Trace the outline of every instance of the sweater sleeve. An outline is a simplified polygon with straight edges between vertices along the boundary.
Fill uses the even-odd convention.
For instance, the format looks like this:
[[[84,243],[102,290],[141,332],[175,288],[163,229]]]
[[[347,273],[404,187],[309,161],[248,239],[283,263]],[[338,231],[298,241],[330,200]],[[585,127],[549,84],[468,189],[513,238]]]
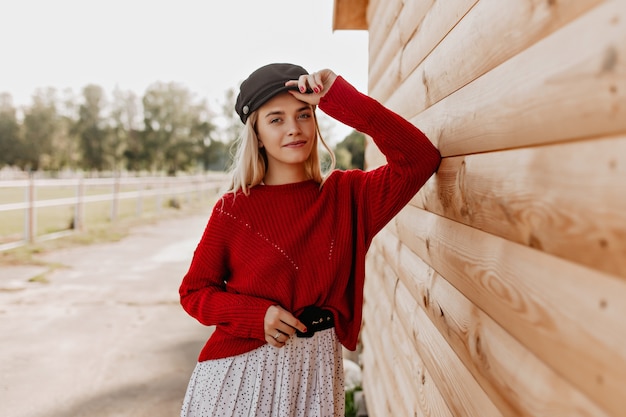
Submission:
[[[410,200],[438,168],[441,158],[439,151],[421,131],[407,120],[387,108],[372,98],[358,91],[339,75],[328,92],[323,98],[319,107],[327,114],[337,120],[371,137],[387,159],[387,164],[358,177],[363,179],[352,189],[362,215],[365,239],[367,244],[379,230],[383,228]]]
[[[267,310],[270,306],[277,303],[270,300],[247,295],[228,292],[226,282],[229,278],[228,259],[228,240],[229,230],[225,217],[221,215],[216,205],[194,254],[188,271],[184,277],[179,290],[181,304],[188,314],[206,326],[217,325],[222,330],[235,337],[265,340],[263,321]]]

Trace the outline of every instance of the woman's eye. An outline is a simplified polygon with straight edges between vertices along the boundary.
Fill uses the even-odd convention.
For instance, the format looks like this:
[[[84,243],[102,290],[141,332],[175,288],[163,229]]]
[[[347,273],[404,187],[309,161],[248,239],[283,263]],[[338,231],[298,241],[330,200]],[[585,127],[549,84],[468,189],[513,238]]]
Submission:
[[[279,118],[275,118],[270,120],[270,124],[276,123],[280,122],[281,119]]]
[[[300,115],[299,118],[303,119],[307,119],[311,117],[311,115],[307,113],[304,113]]]

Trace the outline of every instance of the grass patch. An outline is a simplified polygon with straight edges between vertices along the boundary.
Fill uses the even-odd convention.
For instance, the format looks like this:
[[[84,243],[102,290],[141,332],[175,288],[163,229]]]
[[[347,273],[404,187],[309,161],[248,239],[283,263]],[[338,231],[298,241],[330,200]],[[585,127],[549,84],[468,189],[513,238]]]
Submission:
[[[49,284],[50,282],[46,276],[49,271],[45,272],[47,273],[43,273],[30,278],[28,281],[30,283],[34,283]]]
[[[78,246],[120,241],[125,237],[136,227],[156,224],[160,221],[175,218],[182,218],[190,215],[201,214],[209,215],[215,201],[213,198],[210,202],[204,201],[187,202],[176,208],[165,207],[159,211],[144,212],[141,216],[136,216],[134,212],[120,216],[114,221],[110,221],[107,217],[102,217],[87,224],[83,231],[74,233],[57,239],[37,242],[6,251],[0,252],[0,265],[33,265],[54,267],[50,263],[42,261],[39,256],[56,250]]]
[[[355,417],[357,413],[358,409],[358,405],[355,401],[355,393],[362,391],[362,387],[358,386],[345,392],[345,414],[344,412],[345,417]]]

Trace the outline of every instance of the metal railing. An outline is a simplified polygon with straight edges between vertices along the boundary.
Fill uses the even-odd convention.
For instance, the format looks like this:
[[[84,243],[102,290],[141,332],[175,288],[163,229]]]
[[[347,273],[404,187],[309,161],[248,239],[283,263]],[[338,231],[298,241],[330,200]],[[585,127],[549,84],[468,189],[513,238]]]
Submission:
[[[59,238],[83,230],[85,226],[85,210],[89,203],[102,202],[110,202],[110,221],[114,221],[118,218],[120,200],[136,199],[136,216],[142,215],[144,199],[155,198],[156,211],[162,211],[166,198],[185,196],[189,202],[194,196],[200,199],[209,192],[213,196],[222,188],[226,181],[226,175],[221,172],[200,175],[177,177],[124,177],[102,178],[48,179],[37,179],[32,177],[25,180],[10,180],[0,181],[0,188],[24,188],[24,201],[0,204],[0,217],[5,211],[24,211],[24,221],[23,234],[20,240],[0,244],[0,251],[8,250],[34,242]],[[37,235],[37,210],[56,206],[73,206],[73,219],[67,230]],[[75,187],[74,197],[46,199],[37,199],[37,190],[46,187]],[[84,190],[93,186],[102,187],[110,187],[110,192],[88,195]],[[134,190],[126,190],[131,186]]]

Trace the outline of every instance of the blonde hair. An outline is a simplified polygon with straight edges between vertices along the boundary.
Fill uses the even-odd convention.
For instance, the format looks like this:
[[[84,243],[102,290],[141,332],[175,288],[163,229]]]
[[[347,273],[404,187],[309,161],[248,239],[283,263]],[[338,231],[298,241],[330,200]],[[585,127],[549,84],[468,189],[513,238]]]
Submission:
[[[258,117],[258,111],[254,111],[249,116],[235,144],[237,148],[230,171],[231,177],[231,182],[227,192],[236,195],[239,191],[248,196],[250,188],[262,183],[266,173],[267,165],[267,159],[264,148],[258,148],[258,137],[255,128]],[[327,175],[334,170],[336,161],[334,153],[322,137],[315,112],[316,106],[312,106],[316,133],[315,142],[310,155],[304,163],[307,179],[312,179],[322,185]],[[318,147],[318,143],[322,144],[330,158],[330,165],[326,172],[322,172],[321,162]]]

